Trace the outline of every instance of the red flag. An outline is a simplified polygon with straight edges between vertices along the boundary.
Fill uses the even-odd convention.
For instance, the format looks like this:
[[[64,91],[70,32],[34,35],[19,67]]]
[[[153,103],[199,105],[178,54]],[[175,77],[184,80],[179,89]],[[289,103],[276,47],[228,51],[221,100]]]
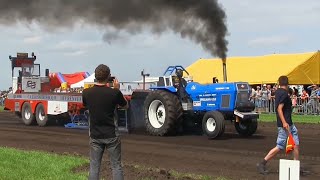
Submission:
[[[286,154],[288,154],[292,151],[294,150],[295,144],[294,139],[291,133],[290,132],[287,139],[286,150]]]

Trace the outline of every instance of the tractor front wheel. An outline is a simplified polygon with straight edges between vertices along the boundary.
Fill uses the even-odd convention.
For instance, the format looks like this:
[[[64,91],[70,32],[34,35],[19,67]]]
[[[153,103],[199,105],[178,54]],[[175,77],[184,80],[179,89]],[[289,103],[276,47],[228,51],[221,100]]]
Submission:
[[[222,136],[220,135],[223,135],[225,128],[224,118],[223,114],[217,111],[210,111],[206,113],[205,114],[202,121],[202,127],[204,134],[208,136],[211,140],[212,139]]]
[[[157,136],[173,135],[177,133],[177,129],[181,126],[182,118],[183,111],[182,106],[177,96],[169,92],[160,90],[156,90],[149,93],[145,101],[144,106],[146,129],[149,134]]]
[[[235,122],[235,128],[238,133],[243,136],[251,136],[255,133],[257,129],[258,123],[257,119],[253,119],[243,122],[239,121],[241,122]]]

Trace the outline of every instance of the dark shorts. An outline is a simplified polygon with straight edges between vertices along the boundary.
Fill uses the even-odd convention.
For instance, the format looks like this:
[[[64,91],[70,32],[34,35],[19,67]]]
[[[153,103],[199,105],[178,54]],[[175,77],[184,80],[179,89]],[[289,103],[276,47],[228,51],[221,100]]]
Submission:
[[[278,127],[278,134],[277,141],[276,143],[278,148],[282,150],[284,150],[286,147],[287,139],[288,135],[286,130],[284,128],[280,127]],[[290,130],[291,132],[296,145],[299,145],[299,140],[298,131],[296,127],[294,126],[296,125],[292,125],[291,127],[290,125]]]

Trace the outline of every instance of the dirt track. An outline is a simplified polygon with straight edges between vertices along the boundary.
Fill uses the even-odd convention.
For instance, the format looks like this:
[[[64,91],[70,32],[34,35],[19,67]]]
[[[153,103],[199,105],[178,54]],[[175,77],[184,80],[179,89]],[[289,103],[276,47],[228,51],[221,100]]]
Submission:
[[[223,176],[232,179],[278,179],[278,158],[286,158],[283,153],[280,155],[269,164],[269,169],[271,173],[265,176],[258,174],[256,170],[256,163],[262,160],[269,149],[275,145],[275,124],[271,123],[259,124],[259,128],[257,134],[249,138],[242,138],[237,135],[231,123],[226,126],[226,132],[222,138],[217,140],[208,140],[205,136],[189,135],[174,137],[155,137],[143,135],[126,134],[122,135],[123,160],[127,164],[137,164],[157,168],[197,174],[216,176]],[[80,154],[88,156],[88,132],[85,130],[66,129],[62,127],[45,127],[43,128],[35,126],[29,127],[23,125],[19,119],[8,113],[0,113],[0,146],[7,146],[28,149],[50,151],[48,152]],[[301,162],[306,169],[311,172],[309,175],[300,177],[303,179],[320,179],[320,125],[310,125],[296,124],[300,132],[301,152]],[[135,179],[140,173],[129,167],[125,168],[128,179]],[[165,177],[154,173],[155,178]],[[106,171],[107,166],[104,166],[104,171]]]

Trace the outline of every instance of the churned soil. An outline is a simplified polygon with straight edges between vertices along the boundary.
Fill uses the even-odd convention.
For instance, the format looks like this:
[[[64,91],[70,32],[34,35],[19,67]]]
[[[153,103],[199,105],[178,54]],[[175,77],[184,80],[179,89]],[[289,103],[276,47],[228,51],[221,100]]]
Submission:
[[[146,135],[145,133],[133,134],[123,134],[121,138],[122,140],[122,154],[126,179],[174,179],[173,171],[186,174],[193,174],[206,175],[214,177],[224,177],[230,179],[278,179],[279,159],[292,159],[291,155],[287,157],[283,152],[270,162],[268,164],[268,170],[271,172],[267,175],[260,175],[256,169],[256,163],[261,161],[271,147],[275,145],[277,128],[275,123],[259,123],[258,131],[254,136],[246,138],[238,136],[231,122],[227,124],[225,133],[220,139],[210,140],[205,136],[201,135],[183,135],[172,137],[157,137]],[[6,146],[29,150],[38,150],[62,154],[70,154],[88,157],[89,151],[89,139],[87,130],[67,129],[61,126],[50,126],[46,127],[30,126],[26,126],[16,117],[12,114],[7,112],[0,112],[0,146]],[[299,131],[301,147],[301,163],[303,167],[308,173],[300,178],[303,179],[320,179],[320,124],[296,124]],[[106,179],[111,179],[111,172],[107,153],[105,153],[102,168],[102,177]],[[78,172],[81,171],[88,172],[89,164],[73,170]],[[185,177],[181,179],[189,179]]]
[[[140,180],[145,179],[152,180],[169,179],[174,180],[179,178],[182,179],[188,180],[192,180],[192,177],[186,176],[188,175],[182,176],[177,176],[173,173],[165,169],[156,169],[138,166],[136,165],[129,165],[123,164],[124,170],[124,175],[125,179],[138,179]],[[110,168],[110,162],[106,160],[103,160],[103,166],[100,173],[101,177],[102,178],[107,180],[112,179],[112,172]],[[89,164],[85,165],[75,169],[74,171],[75,173],[82,172],[88,172],[89,170]]]

